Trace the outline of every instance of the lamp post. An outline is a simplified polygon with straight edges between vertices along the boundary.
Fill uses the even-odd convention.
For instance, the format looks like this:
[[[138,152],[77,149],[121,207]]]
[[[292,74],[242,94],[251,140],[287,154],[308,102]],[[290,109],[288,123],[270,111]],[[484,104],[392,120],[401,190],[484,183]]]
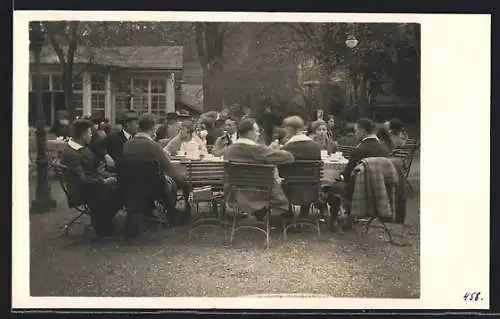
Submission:
[[[347,72],[346,71],[348,87],[347,93],[348,91],[348,101],[351,107],[353,103],[351,88],[351,74],[350,70],[352,66],[352,50],[357,46],[359,42],[358,41],[355,37],[354,35],[348,35],[346,40],[345,41],[346,46],[349,50],[348,56],[349,56],[346,66]]]
[[[36,98],[36,116],[37,128],[36,133],[37,155],[36,163],[37,175],[36,193],[35,198],[32,202],[30,211],[35,212],[46,212],[56,207],[56,203],[51,196],[48,180],[48,162],[45,142],[46,138],[45,125],[45,118],[42,99],[41,55],[41,51],[44,43],[44,35],[39,22],[33,22],[30,27],[29,35],[30,37],[30,50],[34,53],[35,64]]]

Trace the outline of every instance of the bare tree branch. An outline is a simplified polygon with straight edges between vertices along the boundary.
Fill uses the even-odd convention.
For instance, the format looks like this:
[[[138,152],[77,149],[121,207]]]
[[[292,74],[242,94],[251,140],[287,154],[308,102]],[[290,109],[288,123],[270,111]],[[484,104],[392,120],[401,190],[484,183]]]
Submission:
[[[79,22],[77,21],[71,21],[69,25],[71,38],[70,39],[67,57],[67,63],[69,64],[73,64],[74,60],[74,58],[78,43],[78,34]]]
[[[202,67],[204,74],[209,71],[208,68],[208,61],[206,49],[205,44],[205,34],[206,28],[205,23],[201,22],[197,22],[193,25],[195,25],[196,49],[197,47],[198,58],[200,59],[200,63]]]
[[[61,64],[63,68],[66,63],[65,56],[63,51],[61,47],[56,38],[56,29],[49,23],[45,24],[44,25],[44,26],[50,42],[59,59]]]

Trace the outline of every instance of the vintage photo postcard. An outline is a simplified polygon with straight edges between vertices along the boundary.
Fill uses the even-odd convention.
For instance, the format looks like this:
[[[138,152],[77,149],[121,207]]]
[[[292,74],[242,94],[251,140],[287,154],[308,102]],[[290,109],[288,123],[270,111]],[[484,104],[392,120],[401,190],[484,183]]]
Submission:
[[[195,12],[118,12],[22,11],[14,13],[13,248],[13,308],[149,308],[418,309],[487,309],[489,305],[489,192],[490,16],[482,15]]]

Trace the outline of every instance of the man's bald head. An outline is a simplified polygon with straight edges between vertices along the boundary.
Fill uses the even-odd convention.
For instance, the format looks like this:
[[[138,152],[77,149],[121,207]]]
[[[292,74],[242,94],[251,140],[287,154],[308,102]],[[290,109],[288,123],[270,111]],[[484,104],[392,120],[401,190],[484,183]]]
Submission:
[[[291,116],[284,119],[283,124],[285,128],[288,137],[298,134],[303,129],[305,125],[303,119],[299,116]]]

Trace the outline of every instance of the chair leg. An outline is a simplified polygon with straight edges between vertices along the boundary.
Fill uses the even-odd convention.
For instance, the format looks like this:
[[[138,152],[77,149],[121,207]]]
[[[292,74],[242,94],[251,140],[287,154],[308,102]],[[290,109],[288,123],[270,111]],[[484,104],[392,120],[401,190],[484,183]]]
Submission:
[[[408,195],[411,199],[413,196],[413,188],[411,184],[407,178],[405,181],[405,186],[407,190]]]
[[[232,245],[235,232],[236,226],[237,214],[238,216],[239,211],[237,208],[236,210],[233,217],[231,229],[229,241],[229,245]]]
[[[64,226],[64,230],[63,237],[64,237],[68,236],[70,228],[84,215],[88,212],[85,211],[81,211],[79,215],[71,220],[69,223]]]
[[[368,221],[366,225],[365,235],[366,234],[367,234],[369,230],[370,224],[378,217],[371,217]]]
[[[271,213],[271,209],[270,207],[267,213],[266,220],[266,249],[269,249],[270,247],[270,223]]]
[[[224,242],[227,243],[228,241],[228,227],[226,217],[226,207],[225,202],[221,203],[215,205],[219,205],[218,214],[219,212],[219,217],[223,226],[224,230]]]
[[[388,235],[389,241],[392,244],[396,246],[404,247],[409,245],[406,243],[399,243],[395,242],[393,237],[388,228],[384,222],[382,222],[382,225],[386,234]]]

